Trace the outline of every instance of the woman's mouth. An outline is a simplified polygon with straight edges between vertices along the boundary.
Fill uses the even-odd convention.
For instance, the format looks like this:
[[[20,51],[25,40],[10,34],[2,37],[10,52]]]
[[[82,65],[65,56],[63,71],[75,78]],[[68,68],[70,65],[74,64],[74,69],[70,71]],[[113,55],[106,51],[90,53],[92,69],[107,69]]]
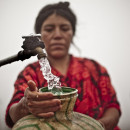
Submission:
[[[50,48],[57,49],[61,49],[65,48],[65,45],[60,43],[56,43],[49,45],[52,47]]]

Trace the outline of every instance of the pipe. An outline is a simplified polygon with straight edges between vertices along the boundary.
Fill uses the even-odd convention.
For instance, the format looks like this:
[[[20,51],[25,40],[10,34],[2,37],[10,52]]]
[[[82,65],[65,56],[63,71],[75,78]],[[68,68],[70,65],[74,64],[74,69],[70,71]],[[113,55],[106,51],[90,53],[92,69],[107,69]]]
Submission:
[[[12,62],[21,60],[22,61],[26,59],[28,59],[32,56],[33,56],[37,55],[38,59],[43,58],[41,57],[46,57],[46,55],[43,51],[42,49],[46,48],[45,47],[43,42],[42,41],[41,42],[39,38],[41,35],[39,34],[33,34],[35,35],[23,36],[21,37],[26,39],[25,40],[23,43],[22,48],[25,50],[19,51],[16,55],[3,59],[4,60],[0,60],[0,67],[7,64],[12,63]]]

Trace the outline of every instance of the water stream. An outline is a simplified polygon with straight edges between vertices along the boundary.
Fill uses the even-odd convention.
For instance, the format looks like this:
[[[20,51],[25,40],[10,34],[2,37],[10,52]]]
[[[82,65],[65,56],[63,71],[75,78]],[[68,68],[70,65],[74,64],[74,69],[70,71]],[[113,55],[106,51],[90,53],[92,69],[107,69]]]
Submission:
[[[63,94],[62,93],[61,84],[59,80],[60,80],[60,78],[52,74],[51,69],[51,67],[47,58],[48,57],[44,57],[40,59],[39,60],[39,65],[40,63],[42,73],[44,77],[47,81],[48,85],[48,90],[49,90],[53,93],[57,95]]]

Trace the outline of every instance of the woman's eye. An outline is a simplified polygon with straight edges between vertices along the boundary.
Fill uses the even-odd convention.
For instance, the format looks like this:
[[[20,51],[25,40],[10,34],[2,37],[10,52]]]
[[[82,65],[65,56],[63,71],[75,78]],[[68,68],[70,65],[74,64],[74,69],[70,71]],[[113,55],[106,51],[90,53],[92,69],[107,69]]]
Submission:
[[[45,31],[50,32],[54,29],[51,28],[48,28],[44,29]]]
[[[67,26],[63,26],[61,29],[64,31],[69,31],[70,29],[71,28]]]
[[[63,31],[68,31],[70,29],[68,28],[62,28]]]

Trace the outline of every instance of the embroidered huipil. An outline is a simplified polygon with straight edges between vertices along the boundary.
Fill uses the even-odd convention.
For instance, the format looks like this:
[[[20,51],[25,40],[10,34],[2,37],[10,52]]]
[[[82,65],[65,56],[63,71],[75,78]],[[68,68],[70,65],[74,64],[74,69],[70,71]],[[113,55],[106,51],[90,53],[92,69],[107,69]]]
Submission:
[[[52,66],[52,73],[57,76],[60,77],[60,81],[62,86],[65,86],[78,89],[78,96],[77,100],[75,104],[74,111],[82,113],[90,116],[96,119],[97,119],[101,118],[105,110],[108,108],[114,107],[120,111],[120,106],[116,96],[116,93],[111,83],[110,78],[105,68],[95,61],[90,59],[85,58],[81,58],[75,57],[71,55],[70,62],[66,76],[64,76],[54,68]],[[24,92],[27,87],[27,81],[32,80],[36,83],[37,87],[40,88],[46,86],[47,86],[47,82],[44,78],[40,69],[40,66],[38,62],[37,62],[30,64],[19,74],[17,79],[14,85],[14,93],[12,98],[10,102],[7,107],[6,114],[6,122],[9,127],[13,127],[13,123],[9,115],[9,108],[10,108],[12,104],[19,102],[20,99],[24,96]],[[118,127],[116,127],[115,130],[118,130]]]

